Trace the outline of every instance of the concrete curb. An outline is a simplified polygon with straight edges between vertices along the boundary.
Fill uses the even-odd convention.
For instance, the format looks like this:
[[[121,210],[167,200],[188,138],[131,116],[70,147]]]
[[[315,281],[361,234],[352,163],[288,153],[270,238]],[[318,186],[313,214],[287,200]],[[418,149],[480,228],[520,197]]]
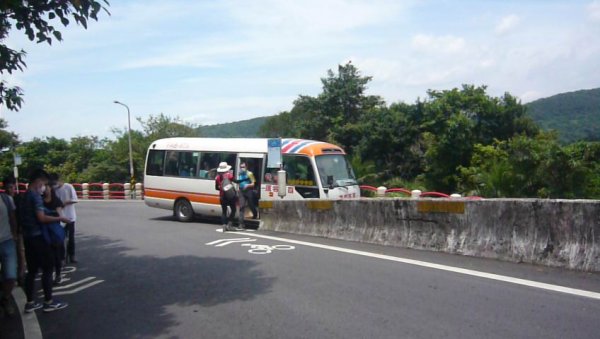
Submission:
[[[391,246],[437,251],[516,262],[523,262],[595,272],[600,271],[600,200],[504,199],[469,200],[465,199],[417,199],[376,198],[368,199],[325,201],[314,200],[294,201],[273,201],[272,206],[264,206],[261,215],[262,229]]]
[[[22,323],[24,336],[25,339],[41,339],[43,338],[40,326],[35,312],[29,313],[24,313],[24,306],[26,302],[26,297],[21,287],[18,287],[14,289],[12,294],[19,311],[19,315]]]

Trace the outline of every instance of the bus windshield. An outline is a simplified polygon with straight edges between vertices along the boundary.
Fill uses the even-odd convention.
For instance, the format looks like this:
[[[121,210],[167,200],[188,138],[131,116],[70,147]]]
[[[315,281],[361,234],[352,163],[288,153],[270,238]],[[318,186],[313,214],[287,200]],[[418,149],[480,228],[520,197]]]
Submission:
[[[316,157],[316,162],[321,182],[324,188],[330,186],[328,182],[328,177],[331,177],[330,182],[334,187],[356,185],[357,183],[354,173],[350,165],[347,161],[344,155],[338,154],[331,154],[329,155],[323,155]]]

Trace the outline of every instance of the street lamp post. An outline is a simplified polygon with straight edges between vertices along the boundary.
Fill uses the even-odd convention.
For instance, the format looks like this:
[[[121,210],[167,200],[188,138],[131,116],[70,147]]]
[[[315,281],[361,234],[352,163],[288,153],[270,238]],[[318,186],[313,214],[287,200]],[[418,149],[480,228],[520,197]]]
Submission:
[[[134,173],[133,161],[132,154],[131,132],[130,115],[130,110],[128,106],[127,105],[116,100],[114,100],[114,103],[117,104],[124,106],[127,110],[128,116],[128,131],[129,151],[130,173],[130,181],[133,186],[135,184]],[[135,187],[132,187],[130,191],[135,192]]]

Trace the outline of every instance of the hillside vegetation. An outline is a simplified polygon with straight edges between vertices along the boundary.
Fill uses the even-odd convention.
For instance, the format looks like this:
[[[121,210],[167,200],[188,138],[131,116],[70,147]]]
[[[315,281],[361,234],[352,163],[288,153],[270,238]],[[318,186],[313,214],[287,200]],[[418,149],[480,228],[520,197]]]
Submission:
[[[321,80],[322,90],[317,96],[299,95],[291,109],[272,116],[225,124],[199,127],[162,113],[145,119],[137,118],[143,129],[130,131],[134,172],[129,170],[129,132],[125,129],[115,131],[116,140],[87,136],[74,137],[69,141],[52,137],[21,143],[16,135],[7,129],[6,122],[0,119],[0,148],[10,147],[23,158],[18,170],[23,174],[37,168],[60,173],[68,182],[123,182],[143,180],[146,152],[154,140],[170,137],[288,137],[328,141],[344,147],[360,184],[375,186],[398,187],[488,197],[523,197],[600,199],[600,141],[579,141],[565,145],[558,133],[543,131],[531,115],[564,133],[563,140],[598,139],[598,106],[599,90],[582,91],[560,95],[525,105],[517,98],[507,93],[499,97],[488,95],[487,87],[465,84],[457,88],[427,91],[426,96],[413,103],[400,102],[388,104],[379,96],[365,93],[372,77],[362,75],[354,65],[348,63],[328,72]],[[5,152],[0,155],[0,177],[13,174],[13,152]],[[582,135],[572,134],[579,130],[578,125],[587,131]]]
[[[526,105],[528,112],[535,122],[539,124],[542,129],[558,131],[560,141],[567,144],[579,141],[600,141],[600,88],[585,90],[558,94],[550,97],[537,100]]]
[[[600,88],[588,90],[581,90],[573,92],[563,93],[537,100],[525,105],[528,113],[537,124],[544,130],[554,130],[558,132],[561,143],[567,144],[579,141],[600,141]],[[198,127],[199,134],[204,137],[258,137],[260,129],[270,117],[260,117],[253,119],[221,124],[202,126]]]
[[[259,129],[266,121],[269,117],[260,117],[252,119],[229,123],[218,124],[214,125],[200,126],[197,130],[202,137],[257,137]]]

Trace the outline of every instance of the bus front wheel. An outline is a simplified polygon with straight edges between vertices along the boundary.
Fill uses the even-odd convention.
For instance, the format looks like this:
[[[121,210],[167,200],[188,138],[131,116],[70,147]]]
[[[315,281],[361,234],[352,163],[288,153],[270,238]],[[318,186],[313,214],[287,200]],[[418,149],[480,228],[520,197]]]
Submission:
[[[176,201],[174,208],[174,215],[177,220],[181,222],[188,222],[192,220],[194,215],[194,213],[191,205],[189,201],[185,199],[181,199]]]

